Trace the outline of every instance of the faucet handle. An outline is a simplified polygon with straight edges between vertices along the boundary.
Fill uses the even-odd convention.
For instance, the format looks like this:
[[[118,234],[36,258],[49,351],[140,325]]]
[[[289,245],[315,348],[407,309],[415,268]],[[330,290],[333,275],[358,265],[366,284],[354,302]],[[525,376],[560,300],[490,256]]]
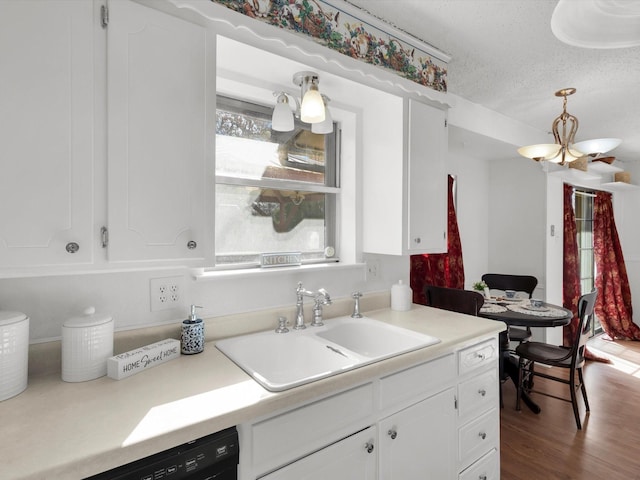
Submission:
[[[286,326],[287,320],[287,318],[281,315],[278,319],[278,326],[275,331],[277,333],[285,333],[289,332],[289,330]]]
[[[353,318],[361,318],[364,316],[360,313],[359,308],[360,308],[359,303],[359,299],[364,295],[360,292],[359,291],[352,293],[352,297],[354,300],[354,310],[351,316]]]

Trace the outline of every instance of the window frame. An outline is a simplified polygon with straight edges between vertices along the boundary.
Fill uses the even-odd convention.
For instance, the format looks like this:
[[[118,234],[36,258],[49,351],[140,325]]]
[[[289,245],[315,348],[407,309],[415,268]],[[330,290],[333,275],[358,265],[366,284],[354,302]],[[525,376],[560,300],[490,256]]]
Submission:
[[[325,184],[290,180],[270,179],[251,179],[217,174],[217,170],[214,166],[215,180],[215,193],[219,185],[225,185],[284,190],[297,190],[306,192],[321,193],[325,194],[325,249],[330,246],[334,248],[334,255],[330,257],[318,258],[305,258],[303,253],[302,264],[329,264],[340,262],[338,226],[339,218],[339,196],[341,192],[340,177],[340,149],[341,133],[338,122],[334,122],[334,129],[332,133],[324,136],[328,141],[324,152],[334,152],[329,155],[325,155]],[[246,100],[219,93],[216,97],[216,118],[218,108],[227,108],[240,112],[246,112],[252,115],[258,114],[270,120],[272,108],[250,100]],[[218,259],[229,255],[218,255],[217,241],[214,246],[214,270],[235,270],[257,268],[262,268],[260,260],[253,262],[219,263]],[[295,118],[295,127],[311,131],[311,126]],[[216,220],[214,216],[214,236],[217,230]],[[279,253],[262,251],[258,255],[265,253]],[[269,267],[270,270],[276,268],[280,267]],[[216,193],[214,197],[217,201]]]

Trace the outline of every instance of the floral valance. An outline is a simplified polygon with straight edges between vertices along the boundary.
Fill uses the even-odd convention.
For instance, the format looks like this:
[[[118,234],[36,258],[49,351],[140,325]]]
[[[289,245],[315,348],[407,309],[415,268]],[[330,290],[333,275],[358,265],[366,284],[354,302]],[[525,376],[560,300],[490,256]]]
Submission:
[[[342,54],[376,66],[390,70],[407,79],[440,92],[447,92],[447,72],[446,63],[430,54],[414,44],[384,31],[362,18],[365,14],[348,13],[342,9],[322,0],[210,0],[254,19],[306,36],[323,45]]]

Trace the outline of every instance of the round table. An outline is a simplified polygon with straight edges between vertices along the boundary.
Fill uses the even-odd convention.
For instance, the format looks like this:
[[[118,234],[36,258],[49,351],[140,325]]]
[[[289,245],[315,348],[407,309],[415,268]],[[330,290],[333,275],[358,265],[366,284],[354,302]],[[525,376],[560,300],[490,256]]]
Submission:
[[[554,309],[556,309],[562,313],[552,316],[544,316],[536,315],[535,312],[530,313],[518,312],[507,309],[505,312],[487,312],[479,311],[478,316],[489,319],[503,322],[509,326],[534,327],[555,327],[567,325],[571,322],[573,315],[571,311],[560,306],[550,304],[545,302],[542,306]],[[512,380],[517,387],[518,381],[518,365],[514,358],[510,353],[509,347],[508,330],[500,334],[500,367],[501,381],[506,373]],[[527,406],[535,413],[540,413],[541,409],[529,396],[526,392],[522,392],[522,399]],[[504,306],[515,303],[513,302],[504,302],[496,301],[495,304]]]

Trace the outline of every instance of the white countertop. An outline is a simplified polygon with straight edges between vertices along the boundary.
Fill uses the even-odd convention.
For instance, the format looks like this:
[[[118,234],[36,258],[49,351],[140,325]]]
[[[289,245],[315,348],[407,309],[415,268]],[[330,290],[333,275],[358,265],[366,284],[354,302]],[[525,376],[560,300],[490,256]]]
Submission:
[[[366,313],[370,317],[440,338],[442,343],[279,393],[268,392],[214,347],[216,342],[208,342],[202,354],[181,357],[119,381],[106,377],[82,383],[67,383],[62,381],[59,374],[29,378],[28,388],[16,397],[0,402],[0,450],[3,458],[0,479],[81,479],[235,425],[336,392],[379,376],[443,355],[483,337],[494,335],[505,328],[504,323],[415,305],[407,312],[396,312],[385,309]]]

